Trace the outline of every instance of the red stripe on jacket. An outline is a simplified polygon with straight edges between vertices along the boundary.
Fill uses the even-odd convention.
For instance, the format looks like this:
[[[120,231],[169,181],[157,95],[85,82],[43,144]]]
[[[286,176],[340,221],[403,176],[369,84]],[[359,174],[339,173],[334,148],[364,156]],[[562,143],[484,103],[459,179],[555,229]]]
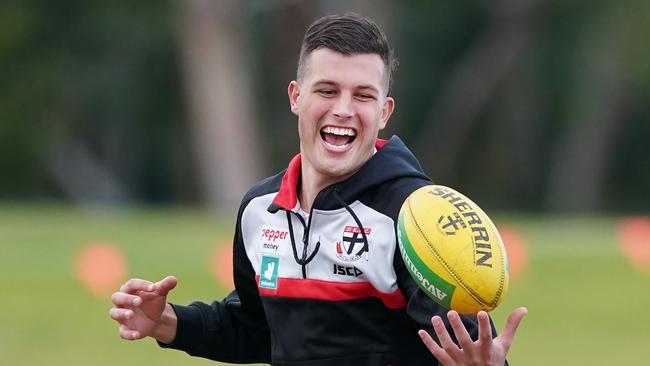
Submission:
[[[383,302],[387,308],[395,310],[406,306],[406,300],[399,289],[389,293],[379,291],[369,282],[337,282],[313,279],[277,278],[277,289],[271,289],[259,287],[260,276],[256,274],[256,281],[258,285],[260,295],[277,297],[300,298],[334,301],[339,301],[352,300],[373,297],[379,298]]]

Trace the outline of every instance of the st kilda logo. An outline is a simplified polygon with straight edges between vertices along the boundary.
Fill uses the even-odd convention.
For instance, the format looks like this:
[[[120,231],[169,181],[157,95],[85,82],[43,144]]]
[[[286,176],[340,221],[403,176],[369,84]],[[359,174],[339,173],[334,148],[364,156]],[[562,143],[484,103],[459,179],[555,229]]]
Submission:
[[[368,261],[368,242],[363,240],[363,236],[359,227],[351,226],[345,226],[343,234],[342,241],[337,241],[336,246],[337,256],[340,260],[348,262],[356,261],[362,258]],[[364,232],[366,236],[369,236],[371,232],[371,228],[364,228]]]
[[[451,235],[455,235],[459,230],[466,229],[467,225],[456,211],[455,212],[451,215],[445,216],[443,215],[439,217],[437,221],[438,225],[438,229],[442,234],[447,236]]]

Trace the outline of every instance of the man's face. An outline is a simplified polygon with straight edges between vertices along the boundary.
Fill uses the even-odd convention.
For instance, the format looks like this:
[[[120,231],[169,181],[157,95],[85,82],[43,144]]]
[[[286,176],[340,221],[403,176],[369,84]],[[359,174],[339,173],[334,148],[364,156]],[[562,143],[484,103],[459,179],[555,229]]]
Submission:
[[[347,178],[359,169],[372,156],[378,132],[384,128],[394,108],[394,100],[386,95],[384,87],[384,63],[378,54],[362,54],[344,55],[326,48],[319,48],[311,53],[306,60],[305,71],[301,82],[292,81],[289,85],[289,95],[292,112],[298,116],[298,124],[303,170],[328,183],[332,183]]]

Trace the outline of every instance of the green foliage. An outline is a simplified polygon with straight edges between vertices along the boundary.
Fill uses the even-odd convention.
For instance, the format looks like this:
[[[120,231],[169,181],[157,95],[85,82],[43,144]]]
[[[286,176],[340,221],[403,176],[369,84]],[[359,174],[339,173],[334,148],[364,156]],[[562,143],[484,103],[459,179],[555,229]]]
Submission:
[[[387,3],[386,28],[400,61],[393,90],[398,106],[384,136],[398,132],[414,150],[434,180],[454,186],[493,207],[544,210],[561,145],[576,119],[585,118],[577,109],[581,98],[604,76],[596,72],[585,74],[593,66],[598,44],[612,44],[610,52],[622,97],[613,112],[617,129],[598,168],[603,177],[597,207],[606,210],[642,210],[650,207],[645,193],[650,183],[647,135],[650,93],[650,49],[646,46],[650,25],[650,2],[642,0],[620,1],[608,0],[567,2],[542,0],[529,18],[504,18],[492,25],[493,14],[500,4],[471,0],[451,2],[412,1]],[[0,3],[0,192],[0,199],[66,199],[59,182],[54,181],[48,159],[63,145],[78,143],[120,184],[128,199],[138,202],[176,202],[196,198],[193,158],[189,144],[192,129],[184,103],[183,79],[179,54],[175,2],[148,1],[140,2],[9,0]],[[263,153],[270,161],[259,178],[283,169],[298,149],[294,117],[288,109],[285,87],[294,74],[301,35],[319,9],[318,2],[280,2],[242,1],[247,29],[244,57],[251,57],[254,101]],[[440,158],[430,153],[426,144],[435,137],[423,134],[457,122],[433,120],[449,79],[475,44],[493,29],[506,28],[519,22],[531,25],[531,37],[512,68],[489,95],[459,147],[458,156],[449,175],[436,174]],[[469,99],[475,90],[462,91]],[[594,141],[573,141],[586,146]]]
[[[155,159],[162,159],[168,162],[164,167],[173,165],[173,151],[179,147],[174,140],[179,123],[181,97],[172,32],[173,28],[168,4],[150,1],[129,4],[106,1],[85,2],[73,1],[52,2],[32,1],[9,1],[0,6],[1,35],[0,40],[0,106],[0,170],[3,175],[0,185],[3,197],[53,197],[57,192],[49,181],[46,167],[48,156],[60,145],[71,142],[82,142],[98,160],[114,172],[136,196],[153,191],[155,195],[170,195],[169,178],[157,180]],[[154,178],[162,193],[148,188]]]
[[[650,272],[640,273],[621,255],[617,247],[616,218],[561,216],[533,216],[524,219],[506,220],[507,224],[517,228],[527,241],[530,258],[529,267],[521,278],[513,280],[506,300],[494,313],[497,326],[502,326],[509,311],[522,304],[528,307],[529,313],[523,321],[512,349],[510,360],[513,365],[541,365],[556,364],[571,365],[637,363],[649,355],[647,348],[642,346],[648,339],[646,325],[650,318],[645,310],[650,304],[650,295],[642,290],[650,279]],[[498,225],[505,220],[496,220]]]

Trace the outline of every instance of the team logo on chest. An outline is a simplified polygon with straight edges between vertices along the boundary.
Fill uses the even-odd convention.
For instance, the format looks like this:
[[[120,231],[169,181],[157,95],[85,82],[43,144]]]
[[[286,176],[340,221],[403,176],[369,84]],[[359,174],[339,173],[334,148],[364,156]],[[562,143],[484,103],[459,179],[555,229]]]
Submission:
[[[369,249],[367,240],[364,240],[364,235],[362,235],[360,227],[350,226],[346,226],[343,232],[342,241],[337,241],[336,246],[336,255],[340,260],[348,262],[352,261],[356,261],[362,258],[368,260]],[[371,228],[364,228],[365,237],[369,237],[372,230]]]

